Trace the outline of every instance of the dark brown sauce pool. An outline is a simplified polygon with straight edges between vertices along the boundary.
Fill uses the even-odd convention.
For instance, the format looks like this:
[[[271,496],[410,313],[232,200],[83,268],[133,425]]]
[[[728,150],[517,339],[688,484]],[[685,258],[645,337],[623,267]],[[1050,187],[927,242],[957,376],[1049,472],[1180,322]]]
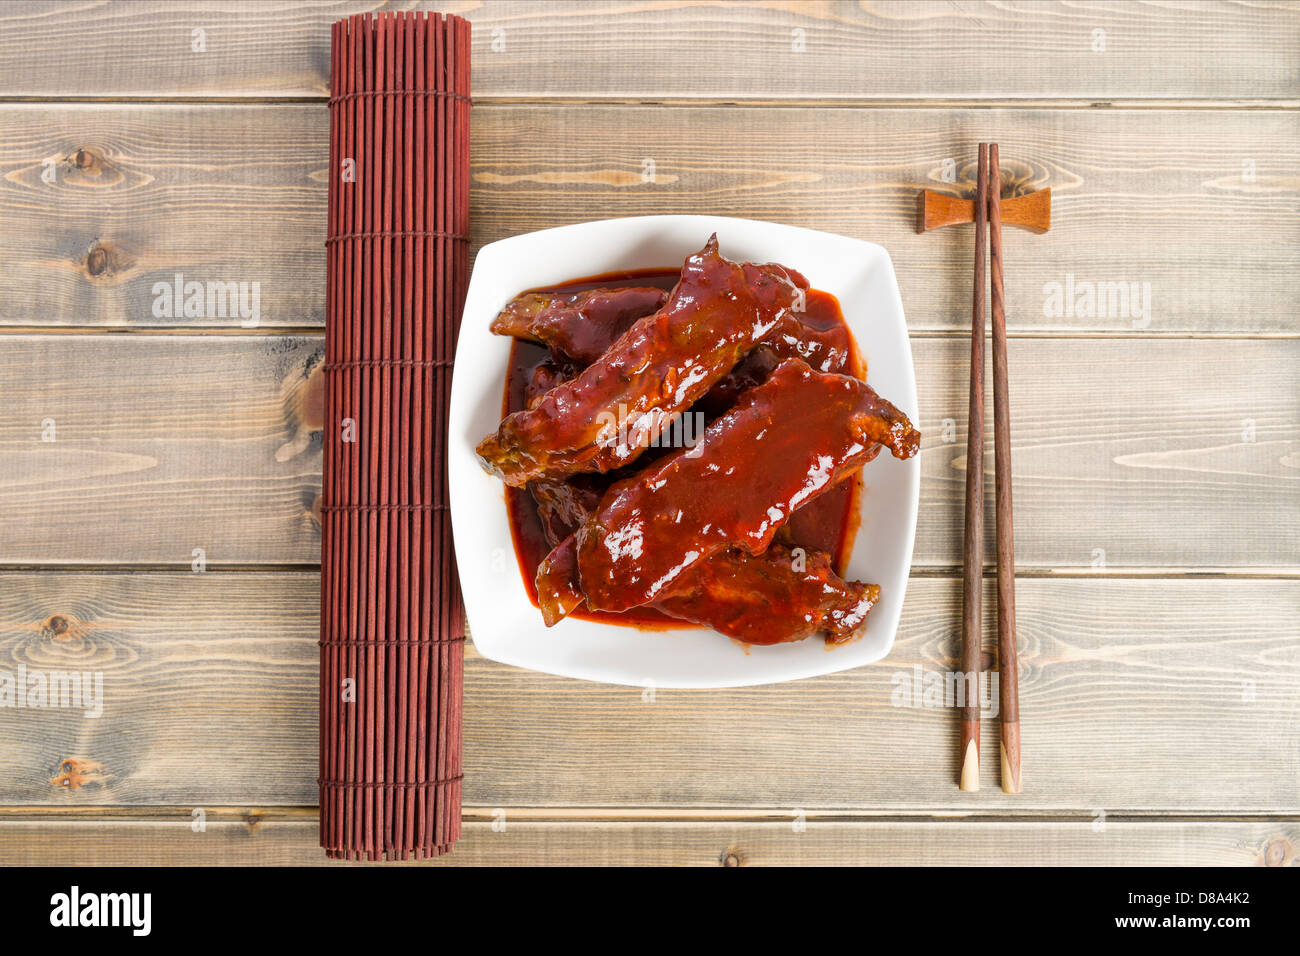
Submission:
[[[831,553],[836,572],[843,575],[858,527],[862,475],[859,471],[795,513],[788,524],[791,539],[799,546]],[[515,552],[529,599],[537,607],[536,569],[552,548],[546,538],[532,496],[526,488],[505,487],[506,504]],[[574,279],[564,283],[524,290],[528,292],[576,292],[594,288],[615,288],[629,286],[656,286],[670,291],[679,279],[679,270],[649,269],[608,273]],[[525,389],[536,367],[551,356],[547,347],[516,339],[512,346],[503,399],[503,416],[523,408]],[[569,616],[576,618],[644,628],[671,628],[695,626],[666,616],[647,606],[621,613],[593,612],[583,607]],[[809,290],[806,297],[807,323],[823,330],[839,327],[851,345],[853,340],[835,296],[819,290]],[[865,362],[856,357],[854,373],[858,378],[866,378]],[[858,357],[856,346],[850,352]]]

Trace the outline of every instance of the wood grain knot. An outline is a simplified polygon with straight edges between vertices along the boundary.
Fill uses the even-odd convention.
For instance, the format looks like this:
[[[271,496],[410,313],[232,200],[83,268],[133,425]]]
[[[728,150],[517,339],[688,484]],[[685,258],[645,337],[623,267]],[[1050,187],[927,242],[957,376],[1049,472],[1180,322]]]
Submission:
[[[108,782],[109,776],[100,762],[76,758],[66,758],[60,764],[57,773],[49,781],[57,787],[70,790],[76,790],[86,786],[95,785],[103,786]]]
[[[1002,162],[1000,166],[1002,181],[1001,195],[1005,198],[1011,198],[1033,192],[1050,185],[1054,185],[1054,192],[1062,183],[1052,184],[1051,170],[1047,166],[1012,160]],[[956,172],[956,182],[944,181],[942,168],[935,168],[928,171],[929,181],[935,189],[963,198],[970,198],[976,188],[978,168],[977,161],[971,160],[958,164]]]
[[[44,669],[105,670],[130,666],[139,658],[136,650],[121,633],[104,627],[97,621],[95,611],[84,607],[80,615],[64,611],[33,622],[16,635],[17,639],[3,644],[15,663],[23,663],[31,668]]]
[[[59,178],[60,182],[70,187],[102,189],[120,187],[130,188],[146,184],[151,181],[151,177],[141,172],[130,174],[115,165],[110,156],[110,150],[89,145],[81,145],[65,156],[62,162],[62,172]]]
[[[86,271],[93,278],[108,278],[114,273],[114,259],[111,248],[96,242],[90,248],[87,254],[85,264]]]
[[[742,854],[737,850],[733,848],[729,848],[722,853],[720,860],[720,864],[724,867],[739,867],[744,865],[744,860]]]
[[[1294,847],[1290,840],[1280,837],[1269,842],[1265,848],[1264,855],[1264,865],[1272,867],[1289,866],[1293,860],[1295,855]]]
[[[87,623],[74,616],[65,614],[53,614],[41,623],[39,629],[39,636],[42,641],[50,641],[62,643],[71,643],[84,640],[88,635],[90,628]]]
[[[305,372],[297,371],[291,374],[281,386],[286,430],[290,433],[290,439],[276,450],[275,457],[277,462],[287,462],[313,447],[313,442],[319,447],[325,416],[325,378],[320,360],[324,355],[312,357]]]

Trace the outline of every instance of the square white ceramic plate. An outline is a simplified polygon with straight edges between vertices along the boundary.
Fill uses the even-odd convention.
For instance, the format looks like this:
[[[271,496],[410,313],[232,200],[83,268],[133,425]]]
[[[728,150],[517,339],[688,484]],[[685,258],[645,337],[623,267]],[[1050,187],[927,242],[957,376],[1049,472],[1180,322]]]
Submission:
[[[813,287],[835,294],[868,366],[868,383],[917,422],[918,414],[913,364],[900,296],[890,258],[877,244],[774,223],[708,216],[650,216],[583,223],[516,236],[485,246],[478,252],[467,297],[455,363],[449,426],[449,480],[456,553],[471,635],[479,654],[497,661],[562,676],[624,684],[682,688],[712,688],[786,681],[843,670],[882,659],[892,647],[908,580],[918,506],[920,468],[918,458],[902,463],[883,453],[865,467],[860,526],[846,577],[880,584],[881,600],[869,615],[863,636],[829,651],[818,637],[793,644],[747,648],[704,628],[647,630],[568,618],[549,630],[528,598],[515,557],[501,483],[480,469],[474,446],[499,424],[510,340],[490,333],[489,325],[502,307],[521,290],[619,270],[677,267],[716,231],[723,256],[737,261],[780,262],[804,273]]]

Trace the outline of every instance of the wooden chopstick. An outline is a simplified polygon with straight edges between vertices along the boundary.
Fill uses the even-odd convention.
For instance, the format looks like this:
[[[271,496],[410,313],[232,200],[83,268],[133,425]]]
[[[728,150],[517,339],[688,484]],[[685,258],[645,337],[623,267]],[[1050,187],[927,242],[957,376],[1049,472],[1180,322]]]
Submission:
[[[978,791],[980,787],[980,706],[979,683],[981,667],[984,475],[984,425],[985,247],[987,200],[989,180],[988,149],[980,143],[975,210],[974,279],[972,302],[969,412],[966,469],[966,497],[963,554],[963,599],[961,661],[962,678],[959,685],[965,689],[961,710],[961,770],[959,786],[962,791]]]
[[[1001,786],[1005,793],[1021,793],[1021,764],[1018,701],[1018,662],[1015,617],[1015,575],[1007,356],[1001,230],[1000,179],[998,144],[989,145],[989,183],[988,202],[992,283],[992,317],[997,576],[1000,716],[1001,720]]]

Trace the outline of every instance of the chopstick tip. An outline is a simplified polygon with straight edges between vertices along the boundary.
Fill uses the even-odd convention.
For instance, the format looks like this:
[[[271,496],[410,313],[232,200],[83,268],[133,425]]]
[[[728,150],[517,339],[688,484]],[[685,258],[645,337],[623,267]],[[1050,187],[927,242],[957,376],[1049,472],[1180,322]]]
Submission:
[[[979,753],[978,743],[976,739],[970,739],[966,742],[959,784],[960,791],[975,792],[980,789]]]
[[[1001,765],[1001,784],[1003,792],[1009,794],[1017,794],[1022,792],[1021,767],[1021,759],[1019,741],[1019,723],[1003,724],[1000,747]]]

